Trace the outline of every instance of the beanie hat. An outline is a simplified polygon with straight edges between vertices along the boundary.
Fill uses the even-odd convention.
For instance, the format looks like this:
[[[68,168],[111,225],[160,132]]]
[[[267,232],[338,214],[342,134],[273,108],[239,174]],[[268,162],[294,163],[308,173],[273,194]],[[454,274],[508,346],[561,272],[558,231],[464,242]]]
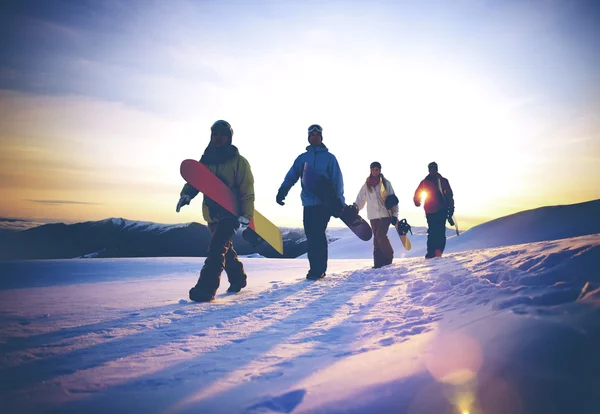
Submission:
[[[428,164],[428,169],[435,169],[436,171],[438,170],[438,166],[436,162],[432,162]]]
[[[227,121],[221,120],[216,120],[211,127],[211,135],[216,131],[225,131],[229,136],[229,145],[232,142],[233,130],[231,126]]]
[[[379,162],[375,161],[370,164],[370,168],[377,168],[381,169],[381,164]]]

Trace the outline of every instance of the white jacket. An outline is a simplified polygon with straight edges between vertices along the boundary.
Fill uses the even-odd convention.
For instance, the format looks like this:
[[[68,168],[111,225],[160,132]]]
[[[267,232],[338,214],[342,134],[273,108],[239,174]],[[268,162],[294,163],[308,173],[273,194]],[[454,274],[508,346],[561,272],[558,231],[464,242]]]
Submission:
[[[391,216],[385,206],[385,198],[389,195],[395,194],[390,181],[386,179],[387,187],[383,185],[380,178],[380,183],[375,187],[371,189],[365,181],[358,194],[355,202],[358,206],[359,210],[363,209],[366,203],[367,207],[367,218],[370,220],[388,217]],[[394,206],[391,211],[393,216],[398,217],[398,205]]]

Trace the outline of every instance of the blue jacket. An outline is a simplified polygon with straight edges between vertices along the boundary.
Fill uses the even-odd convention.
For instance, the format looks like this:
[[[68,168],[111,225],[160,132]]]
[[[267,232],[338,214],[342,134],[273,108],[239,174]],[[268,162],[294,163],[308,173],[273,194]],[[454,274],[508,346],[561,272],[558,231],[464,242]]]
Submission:
[[[314,146],[310,145],[306,147],[306,152],[299,155],[286,175],[284,180],[280,187],[279,191],[286,196],[293,185],[301,178],[304,168],[304,164],[307,163],[317,172],[330,180],[336,188],[338,198],[345,204],[343,180],[342,174],[339,165],[335,156],[329,152],[326,146],[322,144],[319,146]],[[308,206],[322,204],[324,203],[302,185],[301,200],[303,206]]]

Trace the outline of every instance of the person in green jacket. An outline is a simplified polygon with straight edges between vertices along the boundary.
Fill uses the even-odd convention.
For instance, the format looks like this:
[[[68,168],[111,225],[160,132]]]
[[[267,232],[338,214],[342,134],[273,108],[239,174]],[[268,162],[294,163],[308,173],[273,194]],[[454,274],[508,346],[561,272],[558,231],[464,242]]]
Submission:
[[[227,292],[238,292],[247,285],[247,276],[234,248],[232,238],[236,232],[240,234],[247,228],[254,214],[254,180],[249,163],[232,143],[233,130],[228,122],[219,119],[211,126],[211,140],[200,160],[205,165],[236,194],[238,202],[240,214],[237,218],[208,197],[204,195],[202,207],[203,217],[207,223],[212,236],[210,241],[209,250],[197,283],[189,292],[190,300],[198,302],[209,302],[213,300],[220,283],[220,275],[225,269],[230,285]],[[200,192],[187,182],[181,191],[179,201],[176,208],[177,213],[186,205]]]

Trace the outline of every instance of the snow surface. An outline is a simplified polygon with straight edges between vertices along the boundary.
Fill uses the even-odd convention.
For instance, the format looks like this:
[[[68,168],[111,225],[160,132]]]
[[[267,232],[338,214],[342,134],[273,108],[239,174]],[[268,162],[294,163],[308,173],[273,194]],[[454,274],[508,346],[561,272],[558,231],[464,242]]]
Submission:
[[[189,303],[186,293],[195,282],[204,258],[82,259],[12,262],[0,262],[0,406],[5,413],[295,413],[599,413],[600,409],[600,234],[453,253],[437,259],[402,258],[402,246],[395,244],[396,258],[391,266],[372,270],[371,246],[340,230],[331,246],[328,276],[319,282],[304,279],[308,266],[306,259],[243,258],[250,285],[239,294],[228,295],[225,274],[214,304]],[[412,237],[414,251],[423,248],[424,238]]]

